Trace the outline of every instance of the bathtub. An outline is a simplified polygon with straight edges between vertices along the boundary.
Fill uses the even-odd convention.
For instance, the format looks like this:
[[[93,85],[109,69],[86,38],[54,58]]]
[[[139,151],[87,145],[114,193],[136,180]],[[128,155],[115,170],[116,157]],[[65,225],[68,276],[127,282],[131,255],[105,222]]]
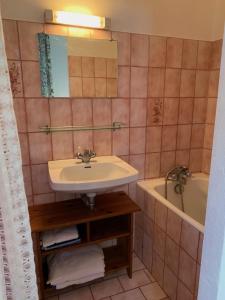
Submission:
[[[152,179],[140,181],[138,182],[138,186],[153,197],[182,218],[183,219],[192,225],[201,232],[204,233],[204,228],[206,208],[207,201],[208,183],[208,175],[201,173],[194,173],[191,178],[187,180],[187,183],[184,187],[183,199],[184,203],[184,213],[182,210],[181,196],[175,193],[174,190],[175,183],[168,180],[167,187],[167,200],[165,197],[165,178]]]
[[[180,196],[174,192],[174,182],[168,181],[168,196],[165,200],[165,178],[143,180],[137,183],[136,196],[135,200],[143,210],[135,215],[135,229],[134,248],[136,253],[142,260],[146,267],[160,285],[171,299],[183,299],[183,295],[188,295],[188,299],[197,299],[202,250],[202,246],[204,237],[204,227],[208,185],[208,176],[201,173],[194,173],[184,187],[184,192],[183,196],[184,202],[184,211],[181,210],[182,206]]]

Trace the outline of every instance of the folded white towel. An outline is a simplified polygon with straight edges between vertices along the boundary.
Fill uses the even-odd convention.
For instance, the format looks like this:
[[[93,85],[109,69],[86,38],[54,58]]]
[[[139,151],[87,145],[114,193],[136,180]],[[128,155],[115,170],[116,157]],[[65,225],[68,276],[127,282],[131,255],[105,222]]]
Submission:
[[[78,280],[72,281],[66,281],[62,283],[58,284],[55,285],[56,289],[62,289],[69,286],[77,284],[82,284],[96,279],[104,277],[105,273],[103,271],[102,273],[98,273],[82,278]]]
[[[105,266],[104,259],[104,255],[102,250],[100,246],[94,245],[78,248],[71,252],[59,253],[55,255],[48,257],[49,278],[47,283],[57,286],[69,286],[68,282],[74,282],[71,284],[78,284],[86,282],[104,276]]]
[[[69,227],[60,229],[50,230],[43,233],[41,238],[42,240],[42,244],[44,248],[49,247],[49,246],[71,240],[77,239],[79,236],[77,226],[71,226],[73,227]]]
[[[118,245],[117,244],[117,239],[111,239],[113,240],[108,240],[104,241],[99,244],[101,247],[101,248],[105,249],[103,248],[108,248],[114,246]]]

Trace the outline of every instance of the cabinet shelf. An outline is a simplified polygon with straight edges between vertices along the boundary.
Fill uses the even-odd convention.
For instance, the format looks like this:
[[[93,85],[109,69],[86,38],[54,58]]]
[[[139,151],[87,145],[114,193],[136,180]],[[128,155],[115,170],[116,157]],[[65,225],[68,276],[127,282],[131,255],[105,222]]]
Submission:
[[[128,233],[122,233],[118,234],[112,235],[110,237],[106,237],[101,239],[90,241],[88,242],[84,240],[79,243],[54,249],[50,250],[41,250],[41,254],[43,257],[47,256],[51,254],[62,252],[67,252],[71,251],[76,248],[82,247],[90,245],[97,244],[110,240],[115,239],[127,237],[131,234]]]
[[[107,275],[117,270],[123,269],[129,267],[129,257],[125,254],[123,252],[122,248],[119,246],[114,246],[107,248],[103,249],[105,262],[105,275]],[[54,297],[52,296],[58,295],[59,291],[54,287],[50,285],[45,285],[44,288],[44,295],[47,297]],[[65,288],[61,290],[60,289],[60,293],[64,293],[68,291],[73,288],[79,288],[79,287],[88,285],[93,282],[93,283],[99,280],[101,280],[101,278],[90,282],[88,282],[84,284],[80,285],[75,285],[68,287]]]
[[[115,237],[126,234],[130,234],[129,221],[129,215],[125,215],[121,216],[113,217],[109,219],[104,219],[96,221],[90,222],[90,238],[92,241],[96,241],[102,239],[110,237]]]

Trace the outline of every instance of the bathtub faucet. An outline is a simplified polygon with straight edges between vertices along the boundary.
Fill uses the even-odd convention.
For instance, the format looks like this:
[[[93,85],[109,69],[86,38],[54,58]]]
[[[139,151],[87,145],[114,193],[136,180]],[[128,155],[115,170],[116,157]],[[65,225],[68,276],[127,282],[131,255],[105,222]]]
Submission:
[[[183,195],[184,190],[184,186],[187,182],[187,178],[190,177],[191,177],[191,173],[187,167],[183,166],[177,166],[169,171],[166,176],[165,181],[165,197],[167,200],[168,193],[168,189],[167,185],[168,181],[172,181],[175,182],[174,189],[175,193],[180,195],[181,199],[181,208],[183,212],[185,211]]]
[[[183,166],[177,166],[169,171],[166,176],[166,181],[174,181],[178,182],[182,184],[186,184],[188,176],[189,177],[191,177],[191,173],[189,169],[187,167]]]

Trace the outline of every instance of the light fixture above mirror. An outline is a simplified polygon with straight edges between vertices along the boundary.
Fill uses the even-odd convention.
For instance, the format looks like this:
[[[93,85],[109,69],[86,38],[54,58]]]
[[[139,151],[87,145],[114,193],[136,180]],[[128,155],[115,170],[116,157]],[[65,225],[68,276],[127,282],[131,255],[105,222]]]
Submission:
[[[60,24],[79,27],[93,28],[100,29],[109,30],[110,28],[110,18],[97,16],[90,15],[77,13],[74,12],[62,11],[46,10],[44,15],[45,23],[56,24]]]

